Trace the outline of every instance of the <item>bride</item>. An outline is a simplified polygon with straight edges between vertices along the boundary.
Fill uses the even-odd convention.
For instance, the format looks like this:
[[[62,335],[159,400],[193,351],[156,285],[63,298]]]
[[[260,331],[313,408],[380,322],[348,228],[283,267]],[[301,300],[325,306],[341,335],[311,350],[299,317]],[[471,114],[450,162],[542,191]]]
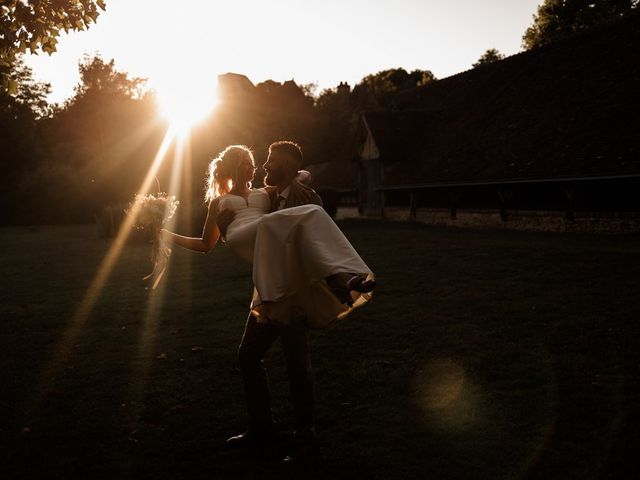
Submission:
[[[219,213],[231,210],[233,219],[226,229],[224,241],[238,258],[253,265],[254,292],[251,308],[258,321],[286,325],[296,318],[305,317],[309,327],[322,327],[336,319],[344,317],[370,299],[375,283],[373,274],[334,222],[318,204],[307,204],[278,210],[278,201],[284,197],[277,196],[276,187],[250,188],[256,170],[251,150],[244,146],[232,145],[223,150],[209,165],[205,201],[209,202],[208,213],[201,237],[186,237],[163,229],[162,238],[190,250],[206,253],[214,248],[221,236],[217,222]],[[294,182],[296,188],[319,198],[313,191],[299,182],[308,172],[301,172]]]

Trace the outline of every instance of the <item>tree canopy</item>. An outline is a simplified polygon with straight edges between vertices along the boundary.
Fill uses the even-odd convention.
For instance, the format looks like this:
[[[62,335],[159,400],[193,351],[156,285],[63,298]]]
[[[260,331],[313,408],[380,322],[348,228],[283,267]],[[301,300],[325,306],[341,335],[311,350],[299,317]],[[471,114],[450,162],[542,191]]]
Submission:
[[[504,59],[506,56],[494,48],[486,50],[482,56],[472,65],[474,68],[490,63]]]
[[[18,54],[28,52],[32,53],[45,52],[50,54],[56,51],[57,42],[61,31],[69,32],[87,29],[91,23],[95,23],[99,15],[99,10],[105,10],[106,6],[104,0],[3,0],[0,10],[0,80],[0,88],[8,88],[13,94],[18,85],[10,76],[10,72]]]
[[[133,98],[140,98],[143,94],[146,80],[141,78],[130,78],[126,72],[116,70],[114,58],[106,63],[99,54],[92,57],[86,55],[79,64],[80,82],[75,88],[75,94],[74,99],[84,96],[92,92],[99,92],[103,94]]]
[[[533,23],[525,32],[523,36],[523,45],[526,49],[530,49],[551,43],[588,29],[600,24],[606,23],[620,18],[629,14],[638,7],[640,0],[545,0],[538,8]]]
[[[374,74],[368,75],[361,80],[360,85],[366,85],[383,107],[389,108],[393,106],[393,97],[399,92],[427,84],[427,83],[436,79],[433,73],[429,70],[421,70],[417,69],[409,72],[402,68],[395,68],[381,71]]]
[[[50,84],[38,82],[34,80],[31,68],[25,65],[21,57],[17,57],[12,72],[12,77],[16,83],[13,95],[9,95],[7,91],[0,90],[0,109],[4,114],[14,118],[18,116],[27,117],[33,120],[37,118],[47,116],[51,110],[51,106],[47,101],[47,97],[51,90]]]
[[[13,96],[0,88],[0,165],[4,173],[0,181],[0,201],[11,207],[0,223],[52,223],[85,222],[102,217],[104,211],[121,212],[141,184],[154,161],[167,130],[167,122],[158,118],[158,109],[144,79],[136,78],[116,68],[115,61],[87,55],[78,65],[80,79],[71,98],[60,105],[49,105],[46,100],[50,86],[36,82],[18,54],[11,73],[19,85]],[[213,113],[194,126],[189,138],[191,174],[182,177],[183,201],[184,210],[194,216],[206,214],[201,197],[203,175],[212,156],[231,143],[247,144],[255,149],[257,163],[264,162],[268,145],[276,139],[287,138],[304,145],[306,163],[338,162],[348,166],[353,156],[353,139],[357,128],[359,112],[369,109],[389,108],[400,92],[432,81],[434,77],[429,70],[415,70],[411,72],[398,68],[367,76],[353,90],[345,82],[314,97],[314,85],[298,85],[293,81],[277,82],[270,79],[254,86],[244,75],[227,74],[228,91]],[[170,144],[156,176],[163,187],[170,185],[176,157],[176,141]],[[387,105],[377,101],[372,89]]]

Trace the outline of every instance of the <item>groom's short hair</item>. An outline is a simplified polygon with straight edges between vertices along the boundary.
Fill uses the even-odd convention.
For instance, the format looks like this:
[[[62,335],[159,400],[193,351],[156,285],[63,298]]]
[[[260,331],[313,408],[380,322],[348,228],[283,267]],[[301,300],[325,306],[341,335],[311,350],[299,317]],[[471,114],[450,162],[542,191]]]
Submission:
[[[298,168],[302,166],[303,158],[302,150],[300,146],[296,143],[292,141],[279,141],[272,143],[269,147],[269,153],[274,151],[278,151],[287,155],[297,162]]]

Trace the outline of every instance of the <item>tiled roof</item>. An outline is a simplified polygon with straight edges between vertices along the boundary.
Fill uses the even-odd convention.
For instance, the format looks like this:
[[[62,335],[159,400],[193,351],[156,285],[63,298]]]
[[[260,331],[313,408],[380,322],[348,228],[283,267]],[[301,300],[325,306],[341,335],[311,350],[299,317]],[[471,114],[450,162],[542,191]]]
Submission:
[[[635,15],[617,23],[440,80],[401,94],[397,102],[399,111],[364,114],[385,165],[384,185],[396,185],[514,180],[640,174],[640,130],[638,120],[640,113],[640,15]]]

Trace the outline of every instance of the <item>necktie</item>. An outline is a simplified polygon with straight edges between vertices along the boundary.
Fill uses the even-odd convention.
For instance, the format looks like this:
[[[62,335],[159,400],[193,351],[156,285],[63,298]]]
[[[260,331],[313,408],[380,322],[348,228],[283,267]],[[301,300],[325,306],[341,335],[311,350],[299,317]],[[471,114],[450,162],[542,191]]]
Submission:
[[[282,209],[284,205],[284,201],[286,200],[286,197],[279,195],[277,196],[276,205],[276,210]]]

